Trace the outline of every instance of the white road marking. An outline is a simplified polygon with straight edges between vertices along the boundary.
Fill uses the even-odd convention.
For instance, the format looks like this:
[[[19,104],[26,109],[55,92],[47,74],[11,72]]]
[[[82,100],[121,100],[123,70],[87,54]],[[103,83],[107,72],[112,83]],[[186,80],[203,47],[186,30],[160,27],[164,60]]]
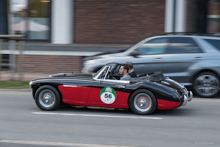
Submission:
[[[1,94],[12,95],[32,95],[32,90],[30,89],[0,89],[0,96]]]
[[[19,93],[13,92],[0,92],[0,95],[28,95],[32,96],[31,92],[17,92]]]
[[[192,101],[193,103],[193,101],[198,102],[212,102],[217,103],[215,102],[220,102],[220,99],[218,98],[193,98]]]
[[[32,112],[32,114],[43,115],[56,115],[71,116],[75,116],[90,117],[97,117],[112,118],[121,118],[136,119],[154,119],[159,120],[157,119],[161,119],[163,118],[155,117],[146,117],[140,116],[136,117],[132,116],[123,116],[107,115],[96,115],[86,114],[82,114],[66,113],[56,113],[40,112]]]
[[[54,142],[38,141],[33,141],[17,140],[0,140],[0,143],[6,143],[21,144],[36,145],[47,145],[60,146],[75,147],[73,146],[82,147],[135,147],[133,146],[123,146],[113,145],[109,145],[93,144],[89,144],[73,143],[58,142]]]

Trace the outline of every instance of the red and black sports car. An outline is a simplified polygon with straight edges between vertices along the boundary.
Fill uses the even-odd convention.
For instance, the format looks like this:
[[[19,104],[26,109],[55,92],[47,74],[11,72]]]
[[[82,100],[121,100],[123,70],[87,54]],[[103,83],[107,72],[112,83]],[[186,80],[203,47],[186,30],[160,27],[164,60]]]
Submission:
[[[97,73],[93,74],[87,74],[63,73],[51,75],[47,78],[39,79],[34,80],[29,83],[32,89],[33,96],[38,107],[43,110],[54,110],[62,103],[74,105],[87,106],[98,107],[119,108],[126,109],[130,108],[134,113],[139,114],[149,114],[153,113],[157,109],[172,109],[177,107],[186,105],[186,103],[192,99],[192,92],[187,91],[185,87],[177,82],[167,77],[164,77],[162,73],[158,72],[150,74],[143,75],[139,77],[135,78],[131,78],[131,81],[116,80],[118,77],[118,70],[120,65],[116,63],[111,63],[102,67]],[[113,81],[112,77],[115,77]]]

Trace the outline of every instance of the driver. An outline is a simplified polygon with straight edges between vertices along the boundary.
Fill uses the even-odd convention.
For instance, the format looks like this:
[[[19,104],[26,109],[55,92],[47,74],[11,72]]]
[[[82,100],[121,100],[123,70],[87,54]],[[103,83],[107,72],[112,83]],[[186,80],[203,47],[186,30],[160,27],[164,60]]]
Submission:
[[[119,71],[122,76],[120,79],[121,80],[130,80],[131,78],[132,77],[128,74],[129,68],[130,67],[126,64],[122,64],[120,67]]]

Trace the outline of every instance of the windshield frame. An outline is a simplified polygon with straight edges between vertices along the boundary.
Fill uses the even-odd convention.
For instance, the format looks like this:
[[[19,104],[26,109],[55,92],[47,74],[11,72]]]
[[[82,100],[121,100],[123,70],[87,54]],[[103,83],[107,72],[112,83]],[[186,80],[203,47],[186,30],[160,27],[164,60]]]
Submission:
[[[131,81],[123,80],[118,80],[110,79],[106,79],[108,73],[109,73],[108,71],[111,70],[115,70],[116,66],[117,68],[118,63],[109,63],[107,64],[101,68],[98,72],[93,75],[93,79],[97,81],[111,82],[116,83],[120,83],[129,84],[130,82]],[[100,75],[106,70],[107,70],[106,74],[105,75],[103,79],[98,78],[100,77]],[[106,69],[107,67],[109,69]]]
[[[104,66],[98,71],[93,75],[93,79],[96,79],[97,81],[98,78],[102,73],[108,66],[106,65]]]

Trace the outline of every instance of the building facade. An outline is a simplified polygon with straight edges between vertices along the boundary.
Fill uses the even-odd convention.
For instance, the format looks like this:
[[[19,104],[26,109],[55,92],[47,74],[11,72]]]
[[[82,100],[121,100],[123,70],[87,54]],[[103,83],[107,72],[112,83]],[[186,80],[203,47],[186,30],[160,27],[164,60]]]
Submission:
[[[43,73],[68,72],[81,72],[82,56],[89,56],[89,54],[85,55],[85,52],[72,52],[71,50],[65,51],[61,44],[64,44],[133,44],[145,38],[155,35],[174,32],[214,33],[220,32],[220,0],[134,0],[62,0],[0,0],[0,34],[22,34],[26,35],[26,41],[34,41],[51,43],[51,49],[53,45],[60,44],[59,49],[50,51],[38,50],[32,47],[33,50],[24,51],[24,72],[39,72]],[[7,50],[3,50],[3,57],[6,58],[11,53]]]
[[[3,34],[7,33],[22,34],[26,35],[27,40],[31,40],[46,41],[55,44],[86,43],[94,43],[101,44],[105,43],[112,44],[135,43],[140,40],[147,37],[168,32],[187,32],[210,33],[220,32],[220,0],[139,0],[110,0],[63,0],[65,1],[57,0],[1,0],[0,3],[1,8],[0,19],[0,33]]]
[[[127,0],[125,1],[121,0],[117,1],[99,0],[73,0],[65,1],[66,5],[69,5],[69,11],[65,6],[65,11],[59,8],[56,9],[56,6],[61,5],[59,0],[53,0],[52,3],[52,15],[55,13],[59,13],[60,17],[55,16],[51,18],[57,18],[58,25],[55,24],[56,20],[52,20],[52,28],[57,28],[52,31],[53,36],[52,43],[63,43],[55,40],[60,40],[66,36],[70,36],[64,40],[69,40],[68,43],[111,43],[115,44],[128,43],[135,43],[144,38],[155,35],[171,32],[184,32],[207,33],[213,33],[220,32],[220,0],[146,0]],[[64,28],[69,29],[61,37],[62,32],[57,26],[67,25],[68,24],[73,24]],[[60,11],[66,17],[66,19],[60,15]],[[73,14],[71,15],[65,15],[67,14]],[[63,21],[58,21],[60,19]]]

